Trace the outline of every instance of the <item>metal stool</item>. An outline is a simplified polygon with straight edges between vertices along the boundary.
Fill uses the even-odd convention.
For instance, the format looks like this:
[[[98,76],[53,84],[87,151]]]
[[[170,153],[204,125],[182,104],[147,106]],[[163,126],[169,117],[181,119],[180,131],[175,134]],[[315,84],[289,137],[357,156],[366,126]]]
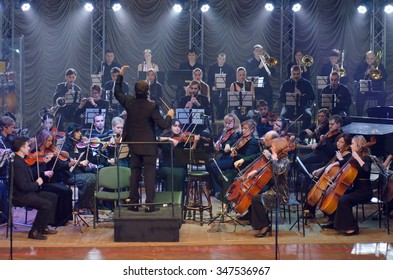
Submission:
[[[209,172],[203,171],[191,171],[188,175],[188,183],[187,190],[185,194],[184,209],[183,208],[184,221],[186,220],[187,212],[191,210],[193,211],[193,220],[195,220],[195,214],[198,209],[200,213],[200,225],[203,226],[203,211],[207,210],[210,214],[210,218],[212,218],[212,206],[210,198],[209,183]],[[205,197],[207,201],[207,205],[203,205],[203,197]]]

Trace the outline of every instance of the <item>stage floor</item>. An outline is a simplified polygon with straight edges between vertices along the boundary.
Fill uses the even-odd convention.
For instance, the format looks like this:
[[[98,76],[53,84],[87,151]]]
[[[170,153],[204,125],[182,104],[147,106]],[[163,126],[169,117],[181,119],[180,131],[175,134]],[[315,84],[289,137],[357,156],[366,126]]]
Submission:
[[[49,235],[47,240],[43,241],[32,240],[27,238],[29,227],[17,225],[13,235],[13,259],[20,260],[81,260],[85,259],[96,260],[145,260],[151,260],[155,259],[164,260],[176,259],[193,260],[205,260],[214,259],[218,260],[259,259],[274,260],[276,249],[276,232],[273,227],[273,235],[262,238],[254,238],[255,231],[248,225],[244,226],[235,225],[230,219],[226,218],[224,224],[216,222],[208,226],[208,218],[201,227],[199,221],[188,220],[180,228],[180,242],[114,242],[114,221],[100,222],[95,230],[93,227],[92,216],[87,215],[83,217],[90,227],[76,225],[72,222],[63,227],[59,227],[57,235]],[[278,248],[280,260],[345,260],[380,260],[393,259],[393,234],[388,235],[383,223],[381,230],[377,220],[370,219],[360,224],[360,234],[356,236],[345,236],[331,229],[323,230],[315,223],[311,221],[306,226],[306,236],[303,237],[302,231],[298,231],[296,226],[291,230],[287,215],[286,219],[279,217]],[[9,251],[10,240],[6,238],[4,225],[0,229],[0,259],[5,260],[9,258]],[[24,222],[25,210],[19,208],[14,211],[15,222]],[[220,203],[213,198],[213,208],[214,214],[218,214]],[[326,221],[320,211],[317,215],[319,223]],[[28,214],[28,224],[34,217],[35,213],[31,210]],[[101,211],[101,219],[107,218],[106,213]],[[296,214],[292,213],[292,225],[296,219]],[[374,209],[366,208],[366,215]],[[235,213],[231,213],[231,217],[235,217]],[[209,217],[206,212],[204,217]]]

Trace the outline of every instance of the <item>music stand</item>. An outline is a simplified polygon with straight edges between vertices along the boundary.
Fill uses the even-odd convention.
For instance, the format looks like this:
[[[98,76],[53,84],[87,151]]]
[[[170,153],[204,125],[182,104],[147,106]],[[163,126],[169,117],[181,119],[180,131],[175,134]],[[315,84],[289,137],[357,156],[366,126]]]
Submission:
[[[176,117],[180,122],[182,124],[186,124],[190,125],[192,124],[196,125],[200,125],[204,124],[204,120],[202,116],[204,115],[204,109],[191,109],[183,108],[179,108],[177,109],[176,110]]]
[[[330,108],[335,108],[336,106],[336,94],[329,93],[327,94],[323,93],[322,95],[321,93],[321,107]]]
[[[157,71],[155,72],[157,83],[158,81],[161,85],[165,85],[165,76],[166,76],[164,71]],[[138,74],[138,79],[141,80],[145,80],[147,76],[147,72],[145,71],[139,71]]]
[[[192,75],[192,71],[188,70],[174,70],[170,71],[167,71],[167,80],[168,84],[173,85],[179,86],[183,86],[187,85],[193,80]]]
[[[371,81],[369,80],[359,80],[359,89],[360,93],[366,93],[371,91]]]
[[[85,124],[92,124],[93,122],[94,117],[101,114],[104,116],[104,120],[106,116],[106,109],[96,108],[86,108],[85,115]]]
[[[91,74],[91,85],[93,86],[97,85],[101,87],[101,76],[97,74]]]
[[[251,95],[251,91],[245,91],[243,92],[228,92],[228,106],[231,107],[246,107],[253,106],[253,103],[254,99],[252,93]]]
[[[246,78],[251,81],[254,85],[255,88],[264,88],[264,77],[254,76],[250,76]]]
[[[320,90],[324,89],[329,83],[329,76],[317,76],[316,79],[317,89]]]
[[[298,94],[290,92],[286,92],[286,98],[285,105],[288,106],[293,106],[298,107],[299,105],[299,98],[300,96]]]
[[[227,74],[223,73],[216,73],[215,76],[215,85],[216,89],[225,89],[226,87],[226,78]]]

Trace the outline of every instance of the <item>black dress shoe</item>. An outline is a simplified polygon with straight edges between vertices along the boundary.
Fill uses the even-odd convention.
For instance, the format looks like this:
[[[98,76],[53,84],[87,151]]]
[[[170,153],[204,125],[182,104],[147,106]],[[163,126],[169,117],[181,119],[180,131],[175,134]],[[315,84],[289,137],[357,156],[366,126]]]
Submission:
[[[327,229],[334,229],[334,223],[330,222],[329,223],[321,225],[322,228]]]
[[[272,230],[270,226],[263,232],[258,234],[255,234],[255,237],[258,238],[262,238],[266,236],[267,234],[272,235]]]
[[[45,240],[48,238],[45,236],[37,230],[35,228],[33,231],[33,229],[29,231],[28,236],[29,239],[41,240]]]
[[[58,232],[56,230],[52,230],[48,228],[44,228],[46,229],[42,230],[42,234],[44,235],[55,234]]]
[[[131,211],[138,212],[139,210],[138,206],[136,205],[134,205],[127,208],[127,209]]]
[[[150,213],[150,212],[159,211],[159,208],[158,208],[154,206],[146,206],[145,208],[145,212]]]
[[[352,231],[348,231],[344,232],[345,237],[346,236],[350,236],[357,235],[359,234],[359,228],[357,227],[356,229]]]

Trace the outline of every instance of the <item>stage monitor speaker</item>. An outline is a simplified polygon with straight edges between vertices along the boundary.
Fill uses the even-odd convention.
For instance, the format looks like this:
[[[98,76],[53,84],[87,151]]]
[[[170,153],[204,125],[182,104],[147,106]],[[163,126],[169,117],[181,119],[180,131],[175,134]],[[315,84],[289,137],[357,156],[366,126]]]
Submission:
[[[371,107],[367,109],[367,113],[368,117],[381,118],[393,118],[393,106],[385,107],[378,106],[376,107]]]

